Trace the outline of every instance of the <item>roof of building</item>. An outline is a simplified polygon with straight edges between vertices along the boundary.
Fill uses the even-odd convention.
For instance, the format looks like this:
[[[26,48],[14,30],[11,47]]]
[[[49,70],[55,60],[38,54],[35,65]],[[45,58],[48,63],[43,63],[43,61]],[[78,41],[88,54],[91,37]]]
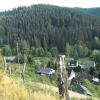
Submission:
[[[92,96],[92,94],[85,86],[78,84],[76,88],[76,90],[77,92],[86,94]]]
[[[100,82],[98,78],[96,78],[96,77],[91,80],[95,82]]]
[[[77,75],[71,80],[72,84],[75,83],[81,83],[81,84],[86,80],[84,79],[92,80],[92,76],[86,73],[82,72],[81,74]]]
[[[87,66],[83,64],[79,64],[78,66],[79,66],[83,69],[87,67]]]
[[[76,65],[77,63],[77,61],[76,60],[72,60],[71,59],[70,64],[72,64]]]
[[[37,72],[37,73],[50,75],[54,73],[56,71],[50,68],[40,68]]]
[[[7,60],[13,61],[15,58],[15,56],[9,56],[7,57],[3,57]]]
[[[69,64],[69,67],[74,67],[72,68],[77,67],[78,67],[78,61],[74,60],[71,60]]]

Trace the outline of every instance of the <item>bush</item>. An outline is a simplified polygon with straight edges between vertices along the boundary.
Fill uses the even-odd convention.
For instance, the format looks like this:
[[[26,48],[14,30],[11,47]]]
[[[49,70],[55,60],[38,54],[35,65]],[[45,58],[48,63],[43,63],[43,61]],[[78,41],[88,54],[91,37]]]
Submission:
[[[1,51],[2,55],[7,56],[12,56],[12,51],[10,46],[9,45],[5,45],[2,49]]]
[[[47,57],[51,58],[52,56],[53,55],[49,52],[47,52]]]
[[[53,57],[57,56],[58,54],[58,48],[56,47],[52,47],[50,50],[51,53]]]
[[[49,83],[49,81],[46,76],[42,75],[38,77],[38,80],[42,83]]]

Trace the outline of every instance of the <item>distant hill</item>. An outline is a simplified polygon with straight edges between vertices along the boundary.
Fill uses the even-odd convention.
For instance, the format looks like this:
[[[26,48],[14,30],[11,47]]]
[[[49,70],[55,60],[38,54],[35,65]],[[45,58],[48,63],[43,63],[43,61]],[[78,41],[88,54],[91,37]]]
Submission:
[[[42,47],[48,49],[54,46],[59,47],[57,48],[61,51],[64,51],[65,49],[66,42],[69,42],[70,44],[74,44],[78,41],[80,40],[85,42],[89,42],[93,41],[94,37],[95,36],[96,36],[100,37],[100,17],[91,15],[90,13],[84,13],[87,12],[94,12],[95,10],[95,9],[91,11],[91,9],[86,9],[88,10],[82,9],[78,10],[78,9],[62,7],[55,6],[49,5],[32,5],[34,6],[26,7],[20,7],[11,11],[1,12],[0,15],[0,45],[9,44],[12,46],[10,47],[15,47],[15,43],[18,39],[19,41],[23,40],[26,40],[27,43],[31,48],[32,46],[37,47]],[[97,15],[99,13],[98,11]]]
[[[96,8],[82,8],[84,9],[80,8],[74,8],[76,9],[89,14],[97,16],[100,16],[100,7]]]

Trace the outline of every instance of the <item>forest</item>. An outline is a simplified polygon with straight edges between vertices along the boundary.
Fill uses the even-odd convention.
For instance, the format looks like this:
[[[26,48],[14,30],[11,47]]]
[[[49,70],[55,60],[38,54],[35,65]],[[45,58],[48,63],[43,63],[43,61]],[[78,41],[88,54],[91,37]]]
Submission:
[[[22,48],[23,48],[25,52],[26,49],[24,48],[28,48],[30,50],[29,51],[33,49],[31,48],[42,48],[42,52],[44,50],[45,52],[49,51],[53,51],[50,49],[54,48],[55,49],[56,47],[56,52],[64,53],[67,51],[68,55],[73,55],[71,56],[77,55],[77,51],[79,54],[79,56],[88,56],[89,52],[89,50],[100,49],[100,40],[99,42],[100,34],[100,17],[95,15],[92,15],[88,13],[83,12],[82,10],[71,8],[54,6],[50,5],[33,5],[29,7],[22,7],[16,8],[11,11],[7,11],[3,12],[0,13],[0,47],[3,48],[7,45],[12,49],[12,54],[15,55],[16,53],[16,45],[18,42],[20,50],[21,52]],[[65,49],[69,47],[69,49]],[[68,50],[69,51],[71,52],[68,53]],[[71,47],[71,51],[70,49]],[[83,49],[83,53],[82,51]]]

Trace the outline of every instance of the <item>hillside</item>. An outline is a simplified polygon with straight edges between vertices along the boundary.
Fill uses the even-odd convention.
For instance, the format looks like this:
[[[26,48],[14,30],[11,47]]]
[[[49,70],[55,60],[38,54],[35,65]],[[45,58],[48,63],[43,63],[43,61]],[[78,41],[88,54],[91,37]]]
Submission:
[[[50,100],[58,100],[53,96],[52,96],[49,94],[41,92],[35,92],[33,93],[25,87],[23,83],[19,80],[17,80],[17,81],[11,78],[6,75],[0,74],[0,100],[45,100],[43,99]]]
[[[41,79],[41,83],[37,81],[38,82],[34,81],[34,77],[32,76],[28,77],[25,77],[25,81],[22,81],[19,76],[17,72],[13,70],[12,74],[10,76],[8,72],[4,73],[3,64],[3,60],[1,54],[0,56],[0,100],[28,100],[26,99],[33,100],[59,100],[58,89],[58,88],[51,85],[48,85],[44,83],[46,82],[42,83],[43,78]],[[84,99],[82,100],[87,100],[87,98],[90,99],[91,97],[80,94],[69,90],[69,95],[71,99],[71,100],[75,99],[74,100]],[[25,73],[26,75],[24,76],[28,76],[27,75],[28,72],[30,75],[35,72],[32,72],[27,69],[26,73]],[[99,100],[96,98],[92,97],[93,100]],[[14,65],[13,67],[15,67]],[[16,67],[18,67],[17,65]],[[38,78],[37,76],[36,78]],[[31,69],[32,71],[32,68]]]
[[[100,8],[99,7],[97,8],[74,8],[76,9],[84,12],[85,13],[92,14],[90,15],[100,16]]]
[[[2,75],[0,72],[0,99],[5,100],[28,100],[26,99],[33,100],[45,100],[43,99],[50,100],[59,100],[57,96],[58,94],[58,89],[56,87],[47,85],[45,84],[38,83],[34,82],[32,84],[34,85],[32,85],[33,87],[36,86],[38,91],[35,91],[33,92],[25,87],[25,85],[19,78],[17,81],[14,79],[2,73]],[[99,100],[99,99],[92,97],[92,98],[88,96],[83,95],[72,91],[69,91],[69,95],[72,100],[74,99],[75,100],[80,100],[78,99],[87,100],[88,97],[88,99]],[[42,89],[42,91],[39,90]]]
[[[15,47],[16,45],[16,41],[22,42],[21,41],[25,39],[29,47],[33,47],[31,46],[38,47],[42,47],[46,49],[49,49],[54,46],[58,47],[59,51],[63,52],[65,50],[65,46],[66,42],[69,42],[70,44],[74,44],[78,41],[80,40],[85,42],[86,43],[91,43],[91,42],[94,38],[94,36],[96,36],[100,37],[100,17],[94,16],[84,13],[81,11],[71,8],[66,8],[48,5],[32,5],[34,6],[26,7],[20,7],[11,11],[3,12],[0,13],[0,46],[7,44],[10,44],[11,47]]]

